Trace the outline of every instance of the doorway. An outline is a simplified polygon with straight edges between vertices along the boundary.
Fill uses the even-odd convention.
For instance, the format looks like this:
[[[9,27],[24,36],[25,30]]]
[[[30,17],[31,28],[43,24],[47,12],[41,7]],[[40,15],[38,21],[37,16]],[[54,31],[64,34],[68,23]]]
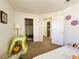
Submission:
[[[47,24],[47,37],[50,37],[50,21],[48,21]]]
[[[33,41],[33,19],[27,18],[25,18],[25,32],[27,40],[26,38],[26,40],[29,41]]]
[[[51,35],[52,37],[51,32],[51,24],[52,18],[45,18],[44,21],[44,28],[43,26],[44,30],[43,28],[44,33],[43,31],[44,39],[44,41],[46,41],[50,43],[51,43]]]

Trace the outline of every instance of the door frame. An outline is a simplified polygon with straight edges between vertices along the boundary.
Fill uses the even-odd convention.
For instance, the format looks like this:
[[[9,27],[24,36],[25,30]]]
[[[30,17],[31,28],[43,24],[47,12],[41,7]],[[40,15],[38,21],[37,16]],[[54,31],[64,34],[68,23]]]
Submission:
[[[26,21],[28,19],[28,20],[32,20],[33,25],[32,23],[33,28],[32,33],[33,31],[33,37],[32,41],[34,41],[34,22],[33,18],[26,18],[23,20]],[[26,34],[26,30],[25,28],[25,32]],[[24,23],[25,26],[25,22]]]

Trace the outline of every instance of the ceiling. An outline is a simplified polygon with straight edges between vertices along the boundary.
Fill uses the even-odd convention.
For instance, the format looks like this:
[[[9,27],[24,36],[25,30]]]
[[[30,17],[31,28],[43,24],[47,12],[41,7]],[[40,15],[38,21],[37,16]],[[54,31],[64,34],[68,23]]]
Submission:
[[[10,4],[14,7],[12,8],[15,8],[15,10],[23,12],[31,13],[38,14],[48,13],[61,10],[73,5],[73,4],[77,4],[75,3],[79,2],[79,0],[71,0],[68,2],[65,1],[67,0],[9,0]]]

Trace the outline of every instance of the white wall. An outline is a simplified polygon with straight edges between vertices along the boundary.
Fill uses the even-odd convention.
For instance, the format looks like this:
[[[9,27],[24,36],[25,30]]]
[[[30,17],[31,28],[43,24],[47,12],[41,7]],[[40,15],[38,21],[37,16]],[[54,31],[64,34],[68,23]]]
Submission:
[[[15,23],[20,25],[19,35],[20,34],[25,34],[25,22],[24,18],[32,18],[33,20],[33,29],[34,37],[34,41],[42,41],[43,39],[42,31],[42,27],[41,22],[42,24],[41,18],[37,15],[31,14],[29,13],[17,12],[15,14]]]
[[[78,20],[79,22],[79,3],[78,3],[74,5],[73,6],[68,8],[63,11],[64,18],[66,15],[71,15],[72,17],[73,18],[69,21],[66,21],[65,19],[65,27],[64,40],[64,44],[70,43],[79,42],[79,24],[76,26],[72,26],[71,23],[72,20]]]
[[[6,24],[4,24],[0,22],[0,54],[4,54],[6,51],[8,47],[10,39],[14,34],[14,30],[13,25],[14,27],[14,10],[13,9],[9,4],[7,0],[0,0],[0,10],[2,10],[8,14],[8,23]]]

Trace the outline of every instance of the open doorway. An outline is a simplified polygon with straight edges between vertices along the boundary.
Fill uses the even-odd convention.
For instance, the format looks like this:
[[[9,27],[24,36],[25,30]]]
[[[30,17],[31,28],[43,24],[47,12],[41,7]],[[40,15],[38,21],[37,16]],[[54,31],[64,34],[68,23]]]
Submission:
[[[44,37],[44,41],[49,42],[47,43],[51,43],[51,24],[52,18],[45,18],[44,21],[44,25],[43,29],[44,27],[43,31],[45,31],[43,33]]]
[[[29,41],[33,41],[33,19],[27,18],[25,18],[25,32],[27,40],[26,38],[26,40]]]
[[[47,24],[47,37],[50,37],[50,21],[48,21]]]

